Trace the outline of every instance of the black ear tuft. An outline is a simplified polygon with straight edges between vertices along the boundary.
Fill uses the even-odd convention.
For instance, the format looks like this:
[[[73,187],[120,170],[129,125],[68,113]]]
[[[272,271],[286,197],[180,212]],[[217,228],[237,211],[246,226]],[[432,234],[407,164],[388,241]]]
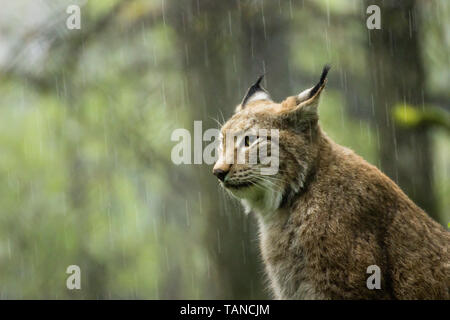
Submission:
[[[262,89],[260,86],[260,84],[263,79],[265,75],[263,74],[260,76],[259,77],[254,85],[256,87]]]
[[[262,92],[266,94],[269,96],[266,90],[260,86],[260,84],[265,75],[263,73],[257,80],[248,90],[241,104],[242,109],[243,108],[250,98],[255,94],[259,92]]]
[[[309,96],[309,98],[313,97],[317,92],[324,84],[329,70],[331,69],[330,65],[326,64],[323,68],[321,76],[319,81],[311,90]]]

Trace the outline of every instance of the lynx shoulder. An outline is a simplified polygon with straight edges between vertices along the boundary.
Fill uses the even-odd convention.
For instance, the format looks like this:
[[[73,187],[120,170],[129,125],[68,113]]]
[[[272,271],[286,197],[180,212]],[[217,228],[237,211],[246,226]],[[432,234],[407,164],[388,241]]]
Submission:
[[[450,270],[449,233],[409,199],[398,186],[380,171],[350,150],[335,143],[321,130],[318,119],[319,98],[324,88],[329,67],[325,67],[318,83],[313,87],[280,103],[273,102],[268,92],[260,86],[261,78],[250,88],[235,113],[222,128],[222,142],[213,172],[227,191],[242,202],[246,209],[255,213],[259,222],[261,252],[274,297],[280,299],[450,299]],[[376,266],[380,272],[379,287],[375,288],[368,286],[370,266]],[[268,159],[277,161],[276,169],[270,174],[262,172],[270,166]],[[248,161],[256,153],[257,162]],[[262,148],[266,153],[255,152]],[[245,161],[235,161],[239,157]]]

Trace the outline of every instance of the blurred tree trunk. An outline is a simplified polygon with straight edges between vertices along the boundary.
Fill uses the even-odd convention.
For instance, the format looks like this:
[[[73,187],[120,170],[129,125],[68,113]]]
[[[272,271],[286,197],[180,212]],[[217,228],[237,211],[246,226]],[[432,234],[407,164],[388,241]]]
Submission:
[[[203,130],[218,127],[210,118],[217,118],[223,109],[232,111],[239,100],[234,82],[238,77],[241,70],[237,68],[236,53],[232,44],[233,39],[230,35],[228,17],[236,11],[236,3],[229,1],[204,1],[200,2],[192,0],[182,4],[176,3],[170,9],[170,22],[174,27],[185,76],[185,90],[193,120],[202,120]],[[207,290],[212,296],[201,298],[224,299],[239,299],[262,298],[261,280],[257,272],[259,270],[256,253],[251,242],[254,235],[249,232],[249,221],[231,203],[232,199],[224,199],[216,178],[212,174],[212,167],[207,165],[196,165],[194,169],[198,180],[194,182],[202,200],[201,206],[205,220],[205,233],[203,242],[207,247],[211,269],[211,278],[206,281]]]
[[[396,104],[409,104],[417,108],[423,108],[425,76],[420,51],[420,27],[419,14],[416,1],[410,0],[403,1],[366,1],[366,5],[377,4],[381,10],[381,29],[368,30],[368,50],[372,95],[380,144],[380,159],[382,170],[401,186],[407,195],[437,221],[435,195],[433,189],[433,162],[431,156],[431,141],[426,127],[407,128],[396,125],[392,116],[392,110]]]
[[[279,12],[278,3],[223,1],[205,1],[199,2],[193,0],[181,6],[177,4],[170,8],[169,18],[175,29],[186,78],[186,92],[194,119],[203,121],[203,130],[218,126],[211,118],[218,118],[222,121],[230,116],[248,88],[257,77],[265,71],[265,61],[271,61],[268,65],[268,79],[277,83],[277,87],[289,89],[288,69],[286,56],[288,52],[284,38],[285,25],[283,19],[275,14],[269,21],[264,21],[263,10]],[[204,241],[210,254],[211,263],[214,267],[213,281],[208,281],[212,294],[209,298],[236,299],[257,299],[265,298],[263,265],[259,259],[259,250],[255,223],[240,210],[235,201],[228,197],[224,197],[216,179],[212,174],[212,166],[203,165],[196,168],[197,181],[202,197],[202,210],[206,220],[206,232]]]
[[[290,50],[287,39],[289,35],[290,24],[288,19],[290,7],[287,3],[285,7],[276,1],[270,2],[265,2],[261,1],[255,6],[242,6],[240,13],[240,17],[241,31],[239,41],[242,62],[241,71],[242,83],[239,89],[243,96],[250,85],[255,82],[258,76],[265,73],[266,75],[263,84],[267,83],[266,87],[275,101],[282,101],[287,97],[299,93],[302,88],[296,88],[292,91],[291,78],[292,74],[288,63],[289,59]]]

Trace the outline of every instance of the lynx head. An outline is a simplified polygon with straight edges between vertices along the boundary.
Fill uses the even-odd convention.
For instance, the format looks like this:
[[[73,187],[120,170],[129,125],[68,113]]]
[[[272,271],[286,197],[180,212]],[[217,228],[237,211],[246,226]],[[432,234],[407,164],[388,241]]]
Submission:
[[[267,91],[260,86],[262,76],[250,87],[241,103],[237,107],[235,113],[221,128],[221,142],[218,151],[218,159],[214,166],[213,171],[224,188],[234,196],[241,199],[247,210],[254,209],[263,214],[272,212],[286,204],[299,192],[304,188],[309,175],[313,170],[319,152],[318,139],[320,132],[318,124],[318,107],[320,95],[325,85],[329,66],[324,66],[319,82],[315,86],[302,92],[298,95],[289,97],[280,103],[273,102]]]

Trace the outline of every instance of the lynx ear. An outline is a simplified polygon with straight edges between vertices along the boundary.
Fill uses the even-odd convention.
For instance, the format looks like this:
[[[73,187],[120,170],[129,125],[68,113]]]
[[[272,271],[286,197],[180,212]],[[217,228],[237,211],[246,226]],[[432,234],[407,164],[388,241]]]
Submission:
[[[325,86],[327,79],[327,75],[330,68],[330,65],[325,65],[322,72],[319,82],[313,87],[305,90],[298,95],[287,99],[282,103],[281,111],[285,116],[289,117],[293,117],[297,121],[318,120],[318,108],[320,95]]]
[[[261,75],[253,85],[249,88],[240,105],[237,106],[236,111],[237,112],[245,108],[245,106],[249,103],[253,101],[260,100],[267,100],[272,101],[268,92],[263,88],[262,88],[260,84],[264,76],[265,75]]]
[[[302,103],[312,99],[314,98],[318,98],[320,95],[320,93],[325,86],[327,78],[328,71],[330,70],[330,66],[326,64],[323,68],[321,76],[319,81],[315,86],[300,93],[297,97],[298,103]]]

